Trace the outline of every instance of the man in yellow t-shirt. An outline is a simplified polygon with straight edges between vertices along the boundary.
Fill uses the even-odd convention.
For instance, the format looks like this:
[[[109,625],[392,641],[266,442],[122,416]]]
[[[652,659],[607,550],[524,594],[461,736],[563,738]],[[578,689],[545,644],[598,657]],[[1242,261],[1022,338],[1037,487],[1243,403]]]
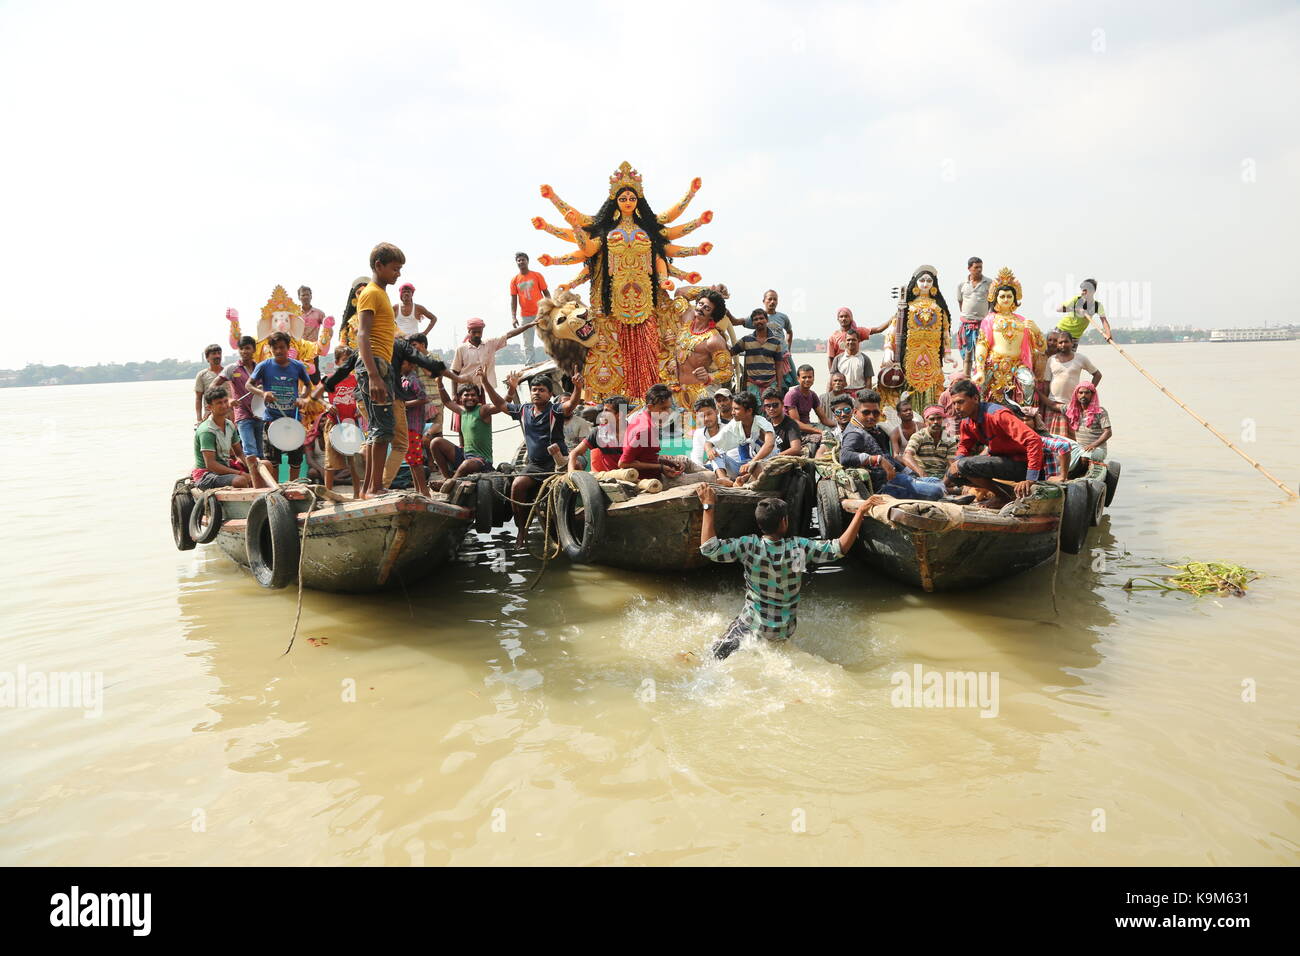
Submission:
[[[359,393],[365,406],[369,427],[365,452],[365,475],[361,497],[374,497],[384,493],[383,471],[390,442],[395,443],[395,422],[400,417],[403,423],[402,432],[405,439],[404,405],[395,400],[396,382],[392,366],[393,345],[396,331],[395,314],[386,289],[399,278],[406,259],[400,249],[388,243],[380,243],[371,252],[372,281],[359,293],[357,300],[358,329],[357,345],[360,362],[356,370]]]

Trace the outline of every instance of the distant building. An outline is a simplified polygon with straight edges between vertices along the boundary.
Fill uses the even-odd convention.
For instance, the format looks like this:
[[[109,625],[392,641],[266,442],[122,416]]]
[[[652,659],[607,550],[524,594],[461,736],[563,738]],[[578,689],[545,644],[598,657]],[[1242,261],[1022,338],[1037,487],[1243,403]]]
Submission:
[[[1252,329],[1216,329],[1211,331],[1209,341],[1214,342],[1257,341],[1283,341],[1297,338],[1297,331],[1292,328],[1256,328]]]

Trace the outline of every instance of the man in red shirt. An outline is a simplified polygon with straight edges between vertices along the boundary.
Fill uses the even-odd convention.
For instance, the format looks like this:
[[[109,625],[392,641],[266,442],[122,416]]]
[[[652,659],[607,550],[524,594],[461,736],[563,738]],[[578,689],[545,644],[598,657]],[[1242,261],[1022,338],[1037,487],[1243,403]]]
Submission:
[[[1016,482],[1013,492],[1016,498],[1026,497],[1040,477],[1043,466],[1044,451],[1042,439],[1005,406],[980,401],[978,387],[968,379],[960,379],[950,386],[950,409],[960,422],[959,439],[955,458],[947,474],[948,479],[993,492],[989,507],[1000,507],[1011,499],[1011,494],[994,479]],[[982,448],[984,454],[974,454]]]
[[[645,407],[629,419],[618,468],[634,468],[642,478],[675,478],[683,472],[669,461],[660,458],[659,430],[663,419],[672,412],[672,393],[666,385],[656,383],[646,392]]]
[[[533,364],[535,349],[534,329],[527,324],[535,322],[539,302],[549,291],[544,277],[540,273],[529,271],[529,256],[523,252],[519,252],[514,256],[519,273],[513,277],[510,284],[512,327],[519,328],[519,315],[526,324],[524,334],[524,346],[526,354],[526,364]]]

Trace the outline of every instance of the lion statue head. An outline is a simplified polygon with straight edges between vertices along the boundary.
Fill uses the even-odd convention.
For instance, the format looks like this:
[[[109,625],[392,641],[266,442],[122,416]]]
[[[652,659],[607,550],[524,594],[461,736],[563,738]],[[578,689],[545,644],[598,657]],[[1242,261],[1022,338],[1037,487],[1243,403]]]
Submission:
[[[536,329],[546,352],[569,376],[581,372],[585,366],[587,353],[597,337],[597,329],[587,307],[576,293],[564,291],[553,297],[543,298],[538,304]]]

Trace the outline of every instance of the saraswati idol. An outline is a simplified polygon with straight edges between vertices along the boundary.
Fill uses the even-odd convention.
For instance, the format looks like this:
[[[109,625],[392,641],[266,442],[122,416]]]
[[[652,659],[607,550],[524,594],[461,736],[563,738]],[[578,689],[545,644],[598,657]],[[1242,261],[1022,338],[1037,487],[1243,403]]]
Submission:
[[[1035,323],[1014,312],[1023,298],[1020,284],[1011,269],[1003,267],[990,287],[989,298],[994,310],[982,321],[978,337],[972,377],[987,400],[998,401],[1008,397],[1023,402],[1032,398],[1019,383],[1018,373],[1025,373],[1024,377],[1031,379],[1039,358],[1045,351],[1045,338]]]
[[[684,310],[671,299],[674,278],[697,284],[700,274],[683,272],[671,264],[674,258],[708,254],[713,246],[708,242],[696,247],[676,245],[675,241],[713,219],[710,211],[685,224],[670,226],[685,210],[702,184],[696,177],[683,199],[661,215],[655,215],[646,199],[641,175],[624,161],[610,178],[608,197],[594,216],[583,214],[563,201],[548,184],[541,187],[541,195],[553,202],[570,228],[558,228],[537,217],[532,220],[535,227],[574,244],[577,250],[565,256],[540,255],[538,262],[544,266],[582,263],[581,273],[558,288],[562,293],[590,280],[593,333],[583,344],[588,346],[584,375],[589,396],[597,399],[618,394],[640,399],[652,384],[676,382],[675,352]]]

